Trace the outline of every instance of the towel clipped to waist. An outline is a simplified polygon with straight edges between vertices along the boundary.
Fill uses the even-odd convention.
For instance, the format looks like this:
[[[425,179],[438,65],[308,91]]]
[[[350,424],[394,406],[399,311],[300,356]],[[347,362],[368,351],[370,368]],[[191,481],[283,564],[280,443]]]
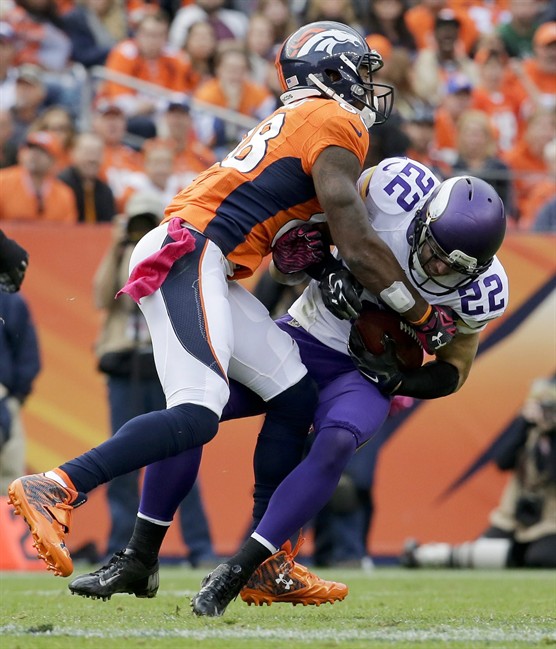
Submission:
[[[177,216],[168,222],[167,234],[173,240],[141,261],[135,266],[126,283],[114,297],[118,298],[121,294],[127,294],[137,303],[144,297],[150,295],[160,288],[175,261],[195,249],[196,242],[194,237],[188,228],[184,226],[184,221]]]

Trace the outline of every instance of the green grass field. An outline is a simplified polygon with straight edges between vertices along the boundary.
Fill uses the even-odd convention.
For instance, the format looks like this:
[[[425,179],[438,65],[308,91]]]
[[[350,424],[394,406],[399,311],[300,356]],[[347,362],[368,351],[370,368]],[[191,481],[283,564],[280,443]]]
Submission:
[[[232,603],[222,618],[197,618],[190,613],[189,598],[197,589],[204,571],[168,567],[161,570],[161,588],[156,599],[146,600],[118,594],[108,602],[84,599],[70,594],[65,580],[46,574],[0,573],[0,649],[188,649],[192,647],[207,649],[367,649],[377,647],[459,648],[556,647],[556,571],[415,571],[380,566],[369,573],[353,570],[321,570],[318,574],[350,584],[350,593],[344,602],[318,607],[307,607],[275,604],[270,607],[249,607],[239,600]]]

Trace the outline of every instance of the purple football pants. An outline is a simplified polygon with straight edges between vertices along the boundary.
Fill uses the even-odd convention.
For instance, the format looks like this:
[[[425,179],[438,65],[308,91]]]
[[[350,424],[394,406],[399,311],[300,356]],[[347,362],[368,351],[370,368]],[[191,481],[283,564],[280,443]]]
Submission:
[[[324,345],[295,323],[289,315],[276,321],[298,344],[303,361],[319,389],[319,399],[314,418],[315,439],[307,456],[290,472],[292,464],[285,463],[289,470],[278,479],[275,454],[255,463],[256,472],[271,471],[277,487],[260,521],[255,520],[255,531],[278,548],[319,512],[331,497],[345,467],[357,448],[372,438],[386,419],[391,401],[381,394],[375,386],[360,375],[349,357]],[[182,499],[186,496],[195,480],[200,462],[199,449],[192,449],[147,467],[140,508],[141,513],[156,520],[171,521]],[[239,418],[264,412],[264,403],[257,395],[230,381],[231,392],[230,400],[223,413],[222,420]],[[256,475],[255,481],[266,479]]]

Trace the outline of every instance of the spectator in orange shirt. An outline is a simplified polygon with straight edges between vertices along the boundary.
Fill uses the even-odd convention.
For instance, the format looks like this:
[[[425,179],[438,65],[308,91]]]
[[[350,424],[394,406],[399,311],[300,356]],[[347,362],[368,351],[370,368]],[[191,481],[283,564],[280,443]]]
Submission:
[[[556,108],[556,22],[548,22],[541,25],[536,31],[533,38],[533,44],[534,56],[520,63],[514,64],[514,70],[518,76],[523,96],[533,109],[539,107]]]
[[[16,56],[16,66],[28,63],[34,64],[45,70],[59,72],[64,70],[69,62],[71,51],[71,42],[63,30],[62,20],[58,11],[56,0],[16,0],[14,7],[5,14],[5,20],[11,24],[19,38],[19,45]]]
[[[545,176],[537,182],[525,199],[523,203],[523,211],[519,223],[520,229],[530,230],[535,228],[539,214],[545,205],[556,197],[556,137],[544,146],[543,151],[543,157],[547,167],[547,172]]]
[[[452,175],[471,175],[482,179],[494,187],[504,204],[506,213],[510,218],[514,211],[512,189],[509,167],[497,156],[497,136],[494,127],[487,114],[479,110],[470,109],[464,112],[458,119],[456,136],[457,148],[457,158],[452,167]]]
[[[553,140],[556,129],[556,110],[542,108],[535,111],[529,118],[523,135],[512,149],[504,154],[503,158],[511,169],[513,177],[513,185],[516,203],[516,211],[515,216],[518,225],[522,216],[527,213],[527,201],[528,197],[538,183],[543,180],[548,172],[547,164],[544,158],[544,148],[547,142]]]
[[[113,48],[106,62],[106,68],[110,71],[126,75],[132,79],[149,83],[181,93],[185,87],[188,65],[182,55],[170,51],[168,45],[168,19],[164,13],[147,14],[139,23],[134,37],[120,43]],[[166,106],[168,100],[150,93],[145,93],[112,81],[107,81],[100,90],[102,98],[119,106],[127,117],[129,131],[143,137],[154,137],[156,133],[155,123],[157,118]]]
[[[405,20],[409,30],[412,34],[418,50],[433,47],[436,39],[434,34],[439,14],[448,10],[453,13],[460,26],[460,30],[457,37],[459,48],[464,50],[467,54],[471,52],[479,36],[477,27],[466,11],[458,10],[454,11],[450,9],[447,0],[423,0],[407,10]]]
[[[488,114],[497,131],[498,146],[501,151],[510,149],[514,144],[520,132],[523,119],[522,108],[523,98],[522,93],[511,80],[513,74],[509,65],[509,59],[501,42],[496,43],[493,41],[485,46],[478,49],[475,56],[475,61],[478,66],[479,74],[479,82],[472,92],[472,107]]]
[[[433,38],[433,45],[420,49],[414,62],[414,76],[415,90],[423,100],[434,105],[438,105],[443,97],[445,85],[449,78],[456,74],[462,74],[469,78],[474,84],[477,80],[477,72],[475,64],[458,45],[458,41],[462,23],[460,17],[448,9],[443,9],[435,16]]]
[[[62,181],[58,180],[54,174],[55,165],[60,146],[55,135],[45,132],[36,132],[28,136],[19,154],[20,164],[0,170],[0,220],[25,221],[49,221],[63,223],[74,223],[77,219],[77,209],[73,192]]]
[[[159,127],[159,137],[166,141],[174,153],[174,163],[173,170],[178,180],[179,186],[183,188],[189,184],[193,178],[216,162],[216,157],[213,152],[199,141],[194,130],[193,123],[188,102],[184,100],[170,103],[163,119]]]
[[[135,176],[132,182],[126,189],[122,198],[118,203],[119,212],[125,211],[125,207],[132,195],[139,191],[158,197],[162,204],[168,205],[179,191],[184,188],[180,185],[179,179],[174,173],[174,153],[172,147],[167,141],[155,138],[144,141],[144,172]]]
[[[45,109],[41,114],[30,126],[28,132],[45,131],[54,133],[57,137],[60,143],[60,154],[57,159],[57,170],[59,171],[69,165],[71,161],[71,153],[77,133],[76,124],[69,110],[63,106],[57,105],[53,105]]]
[[[481,35],[485,35],[493,33],[501,20],[507,19],[508,11],[508,0],[449,0],[448,4],[450,8],[457,12],[463,12],[472,19]]]
[[[452,166],[457,158],[456,125],[459,118],[471,105],[472,84],[469,79],[461,75],[454,75],[446,85],[446,95],[441,104],[435,111],[435,127],[434,146],[440,159],[445,163]]]
[[[99,135],[104,143],[104,155],[99,177],[110,185],[117,202],[121,200],[123,193],[137,175],[143,171],[143,164],[141,155],[124,141],[126,134],[126,121],[125,116],[119,107],[110,103],[100,102],[97,106],[92,123],[93,131]]]
[[[275,108],[275,99],[268,89],[253,82],[249,76],[249,64],[246,52],[243,48],[236,46],[228,46],[218,51],[216,63],[216,77],[204,83],[196,92],[194,96],[198,100],[221,107],[227,108],[251,117],[259,121],[270,115]],[[218,159],[222,159],[237,143],[247,129],[208,115],[204,115],[196,119],[197,128],[202,141],[213,149]]]
[[[183,48],[183,53],[189,66],[186,76],[186,81],[182,91],[188,93],[193,93],[201,84],[214,76],[214,61],[216,54],[217,42],[215,32],[213,27],[208,21],[200,21],[192,24],[187,33]]]

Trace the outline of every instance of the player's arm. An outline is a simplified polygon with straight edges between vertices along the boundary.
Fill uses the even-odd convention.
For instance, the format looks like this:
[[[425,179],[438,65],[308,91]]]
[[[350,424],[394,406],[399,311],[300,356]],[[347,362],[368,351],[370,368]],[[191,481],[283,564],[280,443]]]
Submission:
[[[357,280],[374,295],[380,296],[384,303],[399,313],[415,327],[427,351],[432,352],[449,341],[455,334],[454,320],[450,314],[428,304],[410,283],[391,250],[377,235],[370,224],[365,206],[356,188],[356,183],[361,171],[359,161],[351,151],[334,145],[323,150],[313,165],[312,173],[317,197],[326,214],[331,236],[341,255]],[[329,282],[329,288],[333,291],[335,285],[340,286],[341,282]]]
[[[436,360],[450,364],[458,370],[458,381],[454,392],[460,389],[467,379],[478,350],[479,340],[479,333],[472,334],[457,334],[449,344],[439,349],[436,353]]]

